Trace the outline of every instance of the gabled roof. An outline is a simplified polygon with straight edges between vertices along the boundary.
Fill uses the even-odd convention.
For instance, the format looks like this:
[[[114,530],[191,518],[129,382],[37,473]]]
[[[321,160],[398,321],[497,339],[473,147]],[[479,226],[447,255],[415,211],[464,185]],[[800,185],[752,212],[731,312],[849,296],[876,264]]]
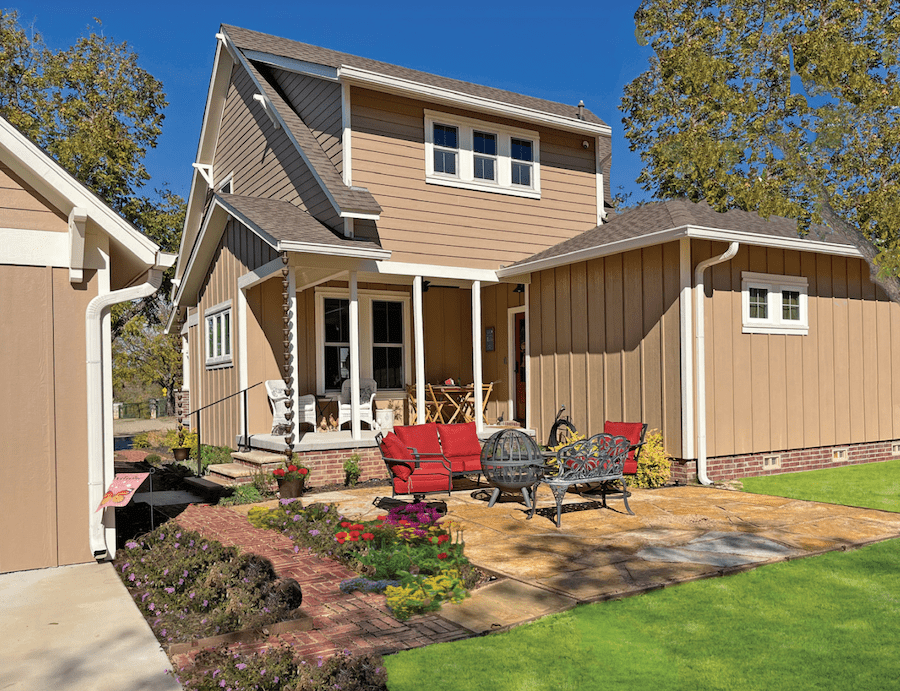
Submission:
[[[77,271],[82,268],[84,245],[84,223],[89,221],[109,237],[112,275],[111,287],[115,289],[129,285],[138,279],[150,268],[167,268],[175,262],[175,255],[161,252],[159,246],[123,218],[102,199],[57,162],[47,153],[4,118],[0,116],[0,160],[32,187],[65,216],[70,218],[69,242],[70,254],[70,269]]]
[[[814,240],[799,236],[796,221],[781,217],[762,218],[758,213],[735,210],[721,213],[714,210],[706,202],[694,203],[684,198],[646,204],[613,217],[610,221],[502,269],[497,274],[502,277],[514,276],[669,241],[682,237],[726,241],[738,241],[746,244],[850,256],[861,256],[855,247],[829,240]],[[822,236],[827,238],[827,228],[815,226],[814,231],[823,231]]]
[[[242,51],[250,51],[284,57],[289,59],[328,67],[337,70],[348,68],[474,98],[571,120],[573,124],[581,123],[609,128],[601,119],[585,108],[583,121],[578,119],[578,105],[569,105],[441,76],[299,42],[229,25],[221,27]]]

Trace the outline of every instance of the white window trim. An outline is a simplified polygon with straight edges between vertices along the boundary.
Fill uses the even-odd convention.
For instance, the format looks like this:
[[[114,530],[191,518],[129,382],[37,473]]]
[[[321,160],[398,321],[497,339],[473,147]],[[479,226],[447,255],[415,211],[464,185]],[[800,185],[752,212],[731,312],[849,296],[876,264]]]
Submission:
[[[460,116],[425,110],[425,162],[427,183],[536,199],[540,199],[540,139],[539,132],[505,126]],[[434,155],[433,130],[434,123],[458,127],[458,149],[457,174],[453,176],[434,172]],[[473,134],[474,130],[497,135],[497,152],[495,163],[496,181],[474,178]],[[527,139],[533,142],[532,183],[530,187],[512,184],[511,138]]]
[[[215,369],[233,366],[233,351],[235,322],[232,307],[232,300],[218,304],[204,311],[204,323],[205,327],[203,332],[206,369]],[[227,342],[223,338],[223,355],[217,355],[209,351],[209,343],[210,329],[214,327],[216,320],[223,317],[227,312],[229,325]]]
[[[361,378],[373,378],[373,346],[372,301],[400,302],[402,306],[403,330],[403,367],[404,387],[399,389],[379,389],[378,393],[389,391],[405,392],[405,386],[410,381],[412,370],[411,296],[407,293],[391,291],[367,290],[358,290],[359,307],[360,373]],[[316,350],[316,385],[318,395],[326,395],[324,365],[325,345],[324,300],[330,298],[349,300],[349,288],[315,288]]]
[[[752,334],[775,334],[808,335],[808,278],[801,276],[788,276],[747,272],[742,272],[742,332]],[[767,307],[768,317],[764,319],[750,317],[750,288],[762,288],[767,290]],[[800,295],[799,304],[800,320],[784,320],[782,316],[782,290],[797,291]]]

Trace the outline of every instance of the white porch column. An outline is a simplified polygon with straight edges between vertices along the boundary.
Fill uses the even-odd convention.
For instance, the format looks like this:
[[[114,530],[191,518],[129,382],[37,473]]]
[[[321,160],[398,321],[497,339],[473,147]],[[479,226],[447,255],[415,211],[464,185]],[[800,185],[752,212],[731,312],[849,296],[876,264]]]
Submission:
[[[423,298],[423,281],[422,276],[415,276],[413,283],[413,312],[415,355],[415,378],[417,409],[417,417],[416,424],[426,424],[425,392],[424,353]]]
[[[481,331],[482,327],[481,308],[481,281],[473,281],[471,290],[472,310],[473,356],[473,365],[474,387],[476,432],[480,433],[484,431],[484,423],[482,414],[483,400],[482,375],[482,344]]]
[[[359,329],[359,309],[358,294],[357,271],[349,271],[349,283],[350,301],[349,305],[350,351],[351,430],[352,439],[359,439],[361,435],[360,412],[360,394],[359,390],[360,374]]]

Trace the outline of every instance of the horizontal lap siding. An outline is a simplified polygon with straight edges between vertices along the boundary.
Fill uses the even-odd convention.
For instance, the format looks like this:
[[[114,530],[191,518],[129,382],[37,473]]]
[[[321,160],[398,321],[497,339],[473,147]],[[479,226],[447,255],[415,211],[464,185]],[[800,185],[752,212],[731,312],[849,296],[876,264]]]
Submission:
[[[399,261],[490,268],[511,263],[596,226],[596,200],[595,151],[581,148],[584,137],[453,108],[429,105],[402,97],[355,88],[351,92],[353,139],[353,181],[357,185],[369,188],[383,209],[377,228],[383,245],[394,252],[393,259]],[[488,122],[540,131],[541,200],[532,200],[508,195],[425,184],[424,111],[426,107]]]
[[[322,222],[335,229],[343,226],[333,207],[285,131],[274,126],[260,104],[253,100],[253,95],[258,92],[249,75],[240,67],[236,65],[226,100],[215,158],[214,173],[217,184],[233,172],[233,193],[288,201],[305,210]]]
[[[64,232],[68,232],[68,223],[66,218],[39,194],[5,165],[0,165],[0,227],[27,230],[34,230]]]
[[[801,252],[743,246],[734,259],[709,269],[705,279],[713,294],[705,300],[706,338],[708,456],[728,456],[888,440],[900,438],[900,305],[891,302],[869,278],[868,267],[862,260]],[[742,334],[741,285],[743,271],[806,277],[808,281],[809,331],[807,336]],[[692,265],[723,251],[724,243],[692,242]]]
[[[679,248],[677,242],[533,273],[530,294],[530,401],[532,420],[540,439],[545,439],[559,406],[564,404],[580,433],[593,434],[602,431],[605,420],[641,421],[663,432],[667,451],[675,457],[681,454],[680,366]]]
[[[237,281],[239,277],[275,259],[277,255],[273,249],[239,223],[228,221],[204,285],[200,293],[198,338],[201,399],[204,406],[240,391],[240,384],[237,365],[240,355],[240,338],[238,320]],[[271,374],[275,360],[272,351],[281,348],[280,325],[275,348],[269,344],[274,317],[269,306],[260,307],[250,290],[247,313],[248,362],[256,363],[248,373],[248,385],[260,381],[251,377]],[[232,367],[207,370],[205,366],[205,312],[212,307],[231,299]],[[240,397],[236,396],[202,412],[201,431],[204,443],[233,446],[235,435],[241,431]],[[251,393],[255,407],[266,402],[258,390]],[[279,301],[277,319],[281,318]],[[280,297],[280,281],[276,280]]]

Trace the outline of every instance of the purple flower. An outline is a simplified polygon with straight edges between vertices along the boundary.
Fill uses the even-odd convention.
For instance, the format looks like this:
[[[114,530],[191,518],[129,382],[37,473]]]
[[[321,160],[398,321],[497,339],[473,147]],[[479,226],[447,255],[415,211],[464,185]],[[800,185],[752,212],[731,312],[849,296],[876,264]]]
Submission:
[[[296,515],[294,515],[292,520],[295,522],[299,521],[301,518],[302,517],[298,514]]]
[[[266,672],[266,669],[262,669],[260,672],[260,676],[265,676]]]
[[[208,600],[204,599],[204,600],[202,604],[203,607],[207,607],[208,605]]]
[[[133,573],[129,575],[129,581],[133,582],[135,579],[135,574]]]
[[[242,671],[243,670],[248,666],[244,663],[238,663],[236,666],[237,669]]]
[[[153,603],[151,603],[148,608],[150,611],[154,611],[156,608],[155,604]]]
[[[175,588],[173,587],[166,587],[165,590],[167,593],[172,594],[175,592]]]
[[[314,537],[319,535],[320,533],[321,532],[317,529],[313,529],[309,531],[309,534]]]
[[[169,571],[169,570],[167,567],[165,570],[164,568],[163,576],[168,575]]]
[[[125,545],[126,548],[131,549],[137,548],[139,546],[138,543],[132,540],[132,541],[127,542]]]

